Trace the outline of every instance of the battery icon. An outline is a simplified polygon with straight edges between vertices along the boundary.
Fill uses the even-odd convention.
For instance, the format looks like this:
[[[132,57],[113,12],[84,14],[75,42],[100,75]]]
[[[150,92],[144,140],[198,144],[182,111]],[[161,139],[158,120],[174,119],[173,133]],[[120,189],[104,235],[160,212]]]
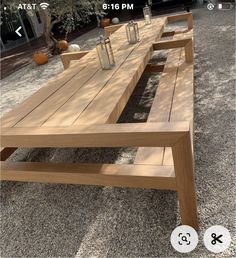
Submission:
[[[233,8],[233,4],[228,2],[224,2],[222,3],[218,3],[217,8],[220,10],[231,10]]]

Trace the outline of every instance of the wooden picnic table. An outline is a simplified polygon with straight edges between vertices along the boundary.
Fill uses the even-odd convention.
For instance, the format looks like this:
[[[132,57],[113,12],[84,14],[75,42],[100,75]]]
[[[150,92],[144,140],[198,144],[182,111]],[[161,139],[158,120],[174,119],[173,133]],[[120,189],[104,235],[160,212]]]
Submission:
[[[125,26],[122,26],[110,36],[116,64],[112,70],[102,70],[97,56],[96,49],[92,50],[55,78],[49,81],[39,90],[3,117],[1,121],[2,130],[1,139],[2,180],[54,183],[66,183],[136,187],[177,190],[179,194],[182,222],[197,228],[197,218],[193,171],[192,130],[191,124],[193,112],[192,94],[193,78],[193,59],[192,38],[186,37],[180,40],[158,42],[168,21],[187,19],[189,29],[192,29],[192,14],[184,14],[183,15],[157,18],[152,19],[152,25],[145,26],[144,21],[139,21],[140,40],[137,44],[129,45],[126,37]],[[83,164],[20,162],[10,162],[4,161],[19,147],[127,147],[130,146],[141,146],[136,164],[123,165],[105,164]],[[149,123],[122,124],[116,124],[121,114],[155,50],[170,48],[184,48],[185,52],[180,50],[171,52],[167,64],[162,86],[154,101]],[[177,110],[178,119],[170,119],[165,104],[171,109],[172,103],[177,98],[183,103],[183,95],[179,90],[186,92],[188,101],[180,107],[185,111],[185,117],[180,118]],[[170,154],[172,162],[169,164],[150,162],[157,150],[164,158],[164,153],[168,154],[172,150],[173,156]],[[176,90],[180,97],[173,98],[175,87],[180,84]],[[148,162],[142,162],[146,153],[148,153]],[[164,120],[155,119],[160,114]],[[174,85],[166,90],[166,84]],[[189,75],[185,79],[186,71]],[[161,69],[157,66],[156,71]],[[182,82],[185,88],[181,87]]]
[[[152,26],[145,26],[143,21],[139,22],[141,41],[137,44],[129,45],[126,38],[125,27],[124,25],[111,36],[111,39],[116,65],[113,70],[101,70],[97,54],[95,49],[81,59],[75,64],[55,78],[50,81],[43,87],[33,95],[6,115],[2,120],[3,127],[9,127],[13,128],[24,127],[32,127],[71,126],[81,124],[98,124],[113,123],[117,121],[132,92],[144,70],[152,54],[150,50],[153,42],[160,38],[166,19],[165,17],[160,19],[154,19]]]

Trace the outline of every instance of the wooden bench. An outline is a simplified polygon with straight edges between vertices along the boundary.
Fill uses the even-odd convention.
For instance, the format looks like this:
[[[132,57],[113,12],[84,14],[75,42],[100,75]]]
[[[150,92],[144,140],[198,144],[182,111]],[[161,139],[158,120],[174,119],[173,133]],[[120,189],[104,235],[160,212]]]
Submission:
[[[95,59],[96,50],[92,50],[81,59],[78,65],[72,65],[59,77],[7,115],[2,120],[2,129],[1,146],[3,147],[1,160],[5,160],[18,147],[139,147],[137,153],[134,164],[125,165],[109,164],[83,164],[19,162],[2,162],[1,167],[2,171],[1,180],[7,180],[33,182],[81,184],[148,188],[174,190],[178,193],[182,223],[198,229],[197,211],[194,178],[193,131],[193,46],[191,22],[192,14],[153,19],[154,31],[151,26],[147,27],[140,22],[141,26],[140,33],[143,39],[137,45],[127,45],[124,25],[111,35],[117,64],[113,70],[101,71]],[[116,124],[141,75],[150,72],[162,72],[161,77],[147,122],[131,124]],[[173,39],[169,40],[159,40],[164,26],[168,21],[186,19],[190,28],[185,32],[172,33]],[[166,63],[160,66],[150,65],[148,63],[153,53],[164,49],[169,49]]]
[[[189,121],[191,125],[191,134],[193,140],[193,43],[193,29],[192,14],[175,15],[168,17],[168,21],[177,21],[186,20],[188,25],[186,29],[178,29],[175,31],[163,32],[162,37],[173,36],[173,40],[166,41],[162,41],[154,45],[154,50],[158,50],[169,49],[167,59],[165,65],[158,66],[152,65],[148,65],[145,72],[162,72],[158,88],[151,109],[148,119],[148,122],[159,122],[182,121]],[[136,156],[135,163],[139,164],[166,165],[173,165],[173,158],[170,148],[139,148]],[[184,50],[180,48],[184,46]]]
[[[107,37],[111,37],[109,36],[123,26],[123,24],[118,24],[116,25],[106,26],[104,29],[105,34]]]
[[[190,125],[191,143],[184,142],[181,148],[185,148],[184,144],[191,144],[191,148],[193,152],[193,141],[194,101],[193,92],[194,94],[193,79],[193,38],[192,21],[188,19],[188,23],[191,26],[186,30],[181,30],[163,33],[163,36],[173,36],[173,40],[168,41],[164,41],[154,44],[154,50],[169,49],[173,49],[168,52],[168,56],[164,67],[155,66],[147,67],[146,72],[162,72],[162,73],[153,103],[148,118],[148,123],[163,122],[189,121]],[[175,176],[177,183],[180,187],[177,189],[180,207],[181,217],[186,219],[197,214],[196,205],[195,189],[193,188],[194,184],[194,175],[189,173],[182,167],[181,175],[175,174]],[[177,156],[180,150],[174,150],[174,148],[166,147],[162,148],[154,147],[150,148],[144,147],[139,147],[135,159],[135,164],[162,166],[165,167],[174,165],[173,155]],[[193,206],[191,211],[187,208],[185,208],[190,205]],[[194,213],[191,215],[188,213],[190,212]],[[191,17],[190,15],[186,15],[187,17]],[[173,19],[177,21],[181,19]],[[184,46],[184,49],[179,48]]]
[[[73,52],[63,53],[60,55],[63,66],[65,70],[69,68],[70,62],[74,60],[78,60],[82,58],[84,56],[90,52],[88,51],[81,51],[77,52]]]

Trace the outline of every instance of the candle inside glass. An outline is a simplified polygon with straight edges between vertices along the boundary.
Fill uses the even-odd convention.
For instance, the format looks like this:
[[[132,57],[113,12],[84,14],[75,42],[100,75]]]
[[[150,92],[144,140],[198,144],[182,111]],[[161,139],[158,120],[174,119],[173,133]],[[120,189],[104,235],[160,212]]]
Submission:
[[[133,44],[137,42],[135,30],[132,29],[130,32],[130,43]]]
[[[145,18],[145,24],[148,24],[146,25],[151,24],[151,19],[149,14],[146,14],[144,18]]]
[[[152,16],[150,6],[149,7],[146,3],[146,5],[143,9],[143,11],[145,23],[147,25],[151,24],[151,18]]]
[[[101,47],[101,53],[100,51],[101,55],[101,61],[103,69],[110,69],[111,67],[109,59],[108,54],[105,47]]]

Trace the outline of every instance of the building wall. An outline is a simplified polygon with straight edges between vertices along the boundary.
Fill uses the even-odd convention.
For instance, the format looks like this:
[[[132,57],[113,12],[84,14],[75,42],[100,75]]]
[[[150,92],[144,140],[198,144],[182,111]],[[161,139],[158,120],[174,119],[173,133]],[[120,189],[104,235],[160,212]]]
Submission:
[[[16,47],[30,41],[31,40],[39,37],[43,35],[44,27],[44,22],[42,18],[40,16],[39,12],[31,11],[23,11],[20,13],[19,11],[15,16],[19,18],[14,21],[5,22],[1,25],[0,51],[1,50],[0,52],[15,48]],[[30,37],[27,32],[27,30],[24,25],[24,21],[27,19],[29,21],[31,29],[32,29],[33,33],[33,37]],[[20,26],[22,26],[22,32],[24,35],[21,39],[17,34],[16,36],[15,30]],[[7,36],[4,36],[4,31],[6,31],[5,32]],[[4,26],[5,29],[6,30],[2,30]]]
[[[42,19],[41,20],[40,15],[38,12],[38,17],[37,16],[35,12],[32,12],[32,15],[30,17],[32,24],[37,38],[38,37],[39,37],[43,35],[44,23]],[[41,24],[38,19],[39,16],[39,20],[40,18]]]

